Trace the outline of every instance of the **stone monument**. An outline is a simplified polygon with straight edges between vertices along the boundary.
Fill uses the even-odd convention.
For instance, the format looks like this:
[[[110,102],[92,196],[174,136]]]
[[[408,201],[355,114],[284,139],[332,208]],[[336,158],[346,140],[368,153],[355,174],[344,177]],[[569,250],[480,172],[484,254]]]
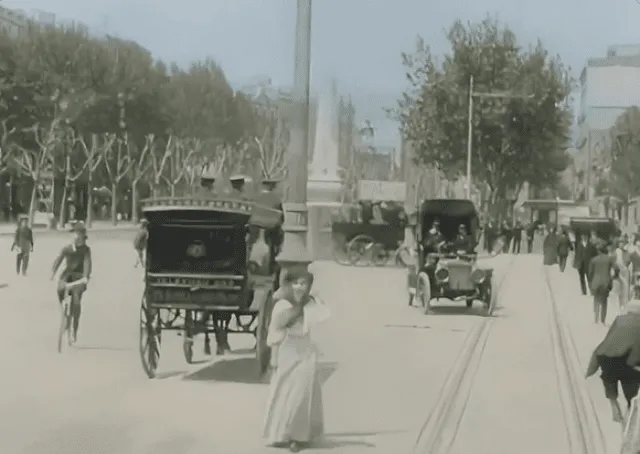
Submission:
[[[332,255],[331,227],[332,213],[337,210],[341,205],[338,200],[342,187],[342,181],[339,175],[338,158],[339,154],[338,139],[338,104],[337,85],[334,80],[330,94],[320,98],[319,102],[314,145],[309,171],[307,190],[309,217],[308,245],[309,251],[315,259],[330,259]]]

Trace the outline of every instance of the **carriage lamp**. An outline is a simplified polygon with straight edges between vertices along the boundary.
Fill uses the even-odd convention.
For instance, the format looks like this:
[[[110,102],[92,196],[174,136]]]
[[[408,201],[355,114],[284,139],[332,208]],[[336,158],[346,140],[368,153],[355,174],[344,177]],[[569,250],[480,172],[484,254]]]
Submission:
[[[478,284],[482,283],[485,279],[486,275],[484,271],[480,269],[475,269],[471,274],[470,278],[474,283]]]
[[[438,281],[443,282],[447,280],[449,276],[449,273],[448,269],[444,268],[439,268],[435,273],[435,275]]]

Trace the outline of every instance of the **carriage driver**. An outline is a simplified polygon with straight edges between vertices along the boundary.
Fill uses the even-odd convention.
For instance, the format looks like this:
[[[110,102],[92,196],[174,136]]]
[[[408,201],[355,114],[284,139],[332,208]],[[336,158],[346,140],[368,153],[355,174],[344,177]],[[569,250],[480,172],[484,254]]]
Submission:
[[[425,253],[437,253],[446,240],[440,230],[440,222],[437,218],[433,223],[431,229],[427,233],[424,240],[424,249]]]
[[[71,230],[76,234],[73,243],[64,246],[53,263],[52,280],[64,260],[65,266],[59,278],[57,288],[57,294],[59,302],[62,303],[67,293],[66,284],[84,279],[84,283],[73,287],[69,292],[72,298],[71,310],[75,311],[74,324],[72,332],[72,341],[76,341],[81,311],[81,300],[87,284],[91,276],[92,268],[91,251],[89,247],[86,243],[88,238],[86,229],[83,223],[76,223]]]

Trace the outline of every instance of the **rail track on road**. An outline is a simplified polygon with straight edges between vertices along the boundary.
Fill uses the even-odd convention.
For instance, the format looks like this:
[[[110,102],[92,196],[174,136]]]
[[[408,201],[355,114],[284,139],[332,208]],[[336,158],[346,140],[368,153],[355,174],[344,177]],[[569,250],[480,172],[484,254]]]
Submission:
[[[491,329],[495,321],[495,317],[485,317],[468,333],[450,371],[433,409],[419,432],[416,442],[412,450],[412,454],[433,454],[448,453],[451,449],[458,429],[462,420],[471,391],[472,385],[483,355]],[[513,273],[515,256],[511,256],[505,270],[500,277],[498,287],[495,291],[498,296],[508,278]]]
[[[566,454],[603,454],[607,453],[605,438],[587,388],[574,341],[568,326],[564,321],[549,280],[548,270],[536,270],[543,274],[541,293],[541,304],[551,304],[548,329],[552,340],[554,365],[567,433],[567,442],[570,449]],[[475,377],[477,373],[493,326],[496,320],[492,317],[487,317],[479,322],[468,334],[454,362],[434,407],[419,432],[416,442],[411,450],[412,454],[449,454],[453,449],[455,440],[462,422],[471,393]],[[498,283],[498,296],[508,281],[525,262],[521,261],[519,267],[514,255],[510,260]],[[491,414],[491,409],[487,409],[487,415]]]

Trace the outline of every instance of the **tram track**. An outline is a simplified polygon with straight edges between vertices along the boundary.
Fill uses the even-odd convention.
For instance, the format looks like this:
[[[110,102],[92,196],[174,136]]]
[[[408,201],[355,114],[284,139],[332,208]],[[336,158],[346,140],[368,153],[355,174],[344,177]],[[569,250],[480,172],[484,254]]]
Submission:
[[[544,290],[547,300],[551,305],[550,329],[553,342],[556,371],[570,450],[568,454],[603,454],[607,452],[606,439],[593,402],[589,393],[584,376],[584,370],[579,360],[578,350],[569,327],[566,322],[559,304],[555,296],[549,274],[549,268],[542,270],[544,277]]]
[[[553,350],[553,360],[562,415],[567,434],[568,454],[605,454],[607,450],[605,438],[586,384],[576,345],[568,326],[564,320],[560,306],[555,297],[547,269],[538,269],[536,273],[542,274],[541,304],[549,304],[548,328]],[[469,332],[449,373],[437,400],[427,420],[421,428],[411,454],[448,454],[453,451],[472,392],[472,388],[496,319],[488,318],[479,323]],[[516,265],[512,256],[498,284],[498,292],[503,291],[505,282],[522,266]],[[487,416],[491,416],[491,409],[487,408]]]
[[[474,378],[479,368],[490,333],[495,321],[494,317],[486,317],[473,327],[468,333],[440,392],[439,397],[427,419],[421,428],[411,454],[434,454],[447,453],[451,450],[457,432],[460,425],[470,396]],[[513,272],[514,255],[509,260],[505,271],[500,278],[498,286],[494,291],[499,295],[504,283]]]

